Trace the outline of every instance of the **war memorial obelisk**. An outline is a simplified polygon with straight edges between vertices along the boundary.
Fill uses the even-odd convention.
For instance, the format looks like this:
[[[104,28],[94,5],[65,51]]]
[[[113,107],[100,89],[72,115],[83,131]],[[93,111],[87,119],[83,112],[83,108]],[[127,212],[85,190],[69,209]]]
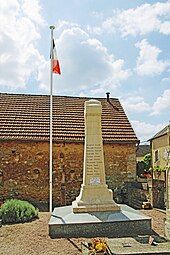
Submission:
[[[151,218],[144,215],[126,205],[117,205],[113,199],[113,191],[109,189],[106,183],[102,136],[101,119],[102,109],[101,102],[96,100],[90,100],[85,102],[85,109],[84,113],[85,123],[85,134],[84,155],[83,178],[83,182],[81,186],[80,193],[76,200],[72,202],[71,206],[55,207],[49,222],[49,234],[51,238],[62,238],[85,237],[110,237],[133,236],[140,234],[151,234]]]
[[[106,184],[105,171],[103,151],[103,147],[101,123],[101,119],[102,109],[101,102],[94,100],[90,100],[85,102],[85,112],[84,116],[85,120],[85,135],[84,156],[83,179],[83,183],[81,187],[80,194],[72,204],[74,213],[82,212],[101,211],[120,211],[120,207],[114,202],[112,190],[110,190]]]

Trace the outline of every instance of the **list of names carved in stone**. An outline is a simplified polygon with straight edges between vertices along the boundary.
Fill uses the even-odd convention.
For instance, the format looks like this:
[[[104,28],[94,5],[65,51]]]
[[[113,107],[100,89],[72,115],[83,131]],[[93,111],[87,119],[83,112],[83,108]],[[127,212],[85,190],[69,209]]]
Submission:
[[[102,153],[101,144],[89,144],[87,145],[86,146],[86,174],[90,176],[100,176],[100,169],[102,162]]]

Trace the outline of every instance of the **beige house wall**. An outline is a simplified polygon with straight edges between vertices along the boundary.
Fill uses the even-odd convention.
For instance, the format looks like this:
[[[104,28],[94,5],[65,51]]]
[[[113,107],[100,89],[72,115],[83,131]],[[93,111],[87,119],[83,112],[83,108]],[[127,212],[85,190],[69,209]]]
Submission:
[[[170,151],[169,138],[169,133],[167,134],[162,136],[154,139],[152,141],[152,162],[153,170],[155,167],[159,167],[163,169],[166,169],[168,164],[168,152]],[[163,173],[161,173],[159,177],[159,179],[165,180],[165,174]],[[158,160],[156,160],[156,151],[158,155]],[[157,178],[155,175],[154,176],[154,178]]]

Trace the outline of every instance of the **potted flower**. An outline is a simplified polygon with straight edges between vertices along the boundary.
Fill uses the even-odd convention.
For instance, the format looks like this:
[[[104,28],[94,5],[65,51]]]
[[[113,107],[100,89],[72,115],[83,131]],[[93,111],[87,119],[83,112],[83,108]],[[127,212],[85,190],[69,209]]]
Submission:
[[[149,179],[152,177],[150,173],[146,172],[142,175],[146,178]]]

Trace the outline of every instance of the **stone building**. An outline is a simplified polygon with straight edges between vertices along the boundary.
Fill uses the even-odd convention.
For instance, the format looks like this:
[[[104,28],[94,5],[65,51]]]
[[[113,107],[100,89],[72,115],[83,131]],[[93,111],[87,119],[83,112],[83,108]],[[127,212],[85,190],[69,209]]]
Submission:
[[[50,106],[50,96],[44,95],[2,94],[0,96],[0,197],[16,197],[26,199],[35,203],[48,203],[49,197],[49,138]],[[53,200],[55,205],[61,205],[70,204],[79,193],[83,172],[84,132],[84,102],[91,98],[80,97],[54,96],[53,99]],[[117,187],[121,186],[124,181],[133,180],[136,178],[136,149],[139,142],[129,121],[118,99],[114,98],[109,98],[109,93],[106,98],[95,98],[102,102],[102,134],[104,146],[104,152],[106,175],[107,185],[113,190]]]

